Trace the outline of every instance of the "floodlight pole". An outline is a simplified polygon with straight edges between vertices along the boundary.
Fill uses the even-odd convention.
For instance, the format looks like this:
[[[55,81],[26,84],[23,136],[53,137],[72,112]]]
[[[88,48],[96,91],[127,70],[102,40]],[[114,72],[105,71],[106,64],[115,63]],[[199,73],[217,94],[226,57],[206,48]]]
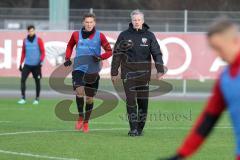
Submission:
[[[184,10],[184,31],[185,33],[188,32],[188,10]]]
[[[184,10],[184,33],[187,33],[188,31],[188,10]],[[187,91],[187,81],[184,76],[183,81],[183,95],[186,95]]]
[[[93,8],[90,8],[89,10],[89,14],[90,12],[92,15],[93,11]]]
[[[49,0],[49,17],[50,29],[55,30],[67,30],[69,26],[69,0]]]

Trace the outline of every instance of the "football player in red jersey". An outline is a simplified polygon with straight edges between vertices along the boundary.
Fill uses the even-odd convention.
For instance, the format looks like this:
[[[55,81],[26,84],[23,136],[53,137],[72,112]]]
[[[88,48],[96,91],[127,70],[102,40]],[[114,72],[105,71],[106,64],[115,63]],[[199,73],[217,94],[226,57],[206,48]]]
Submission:
[[[39,104],[40,91],[41,87],[40,82],[42,76],[41,69],[43,61],[44,61],[45,55],[44,43],[43,43],[42,39],[35,34],[35,28],[33,25],[29,25],[27,29],[28,30],[28,34],[27,38],[24,39],[22,48],[22,52],[19,69],[21,73],[21,91],[22,97],[18,102],[18,104],[24,104],[26,103],[25,96],[26,85],[26,81],[30,73],[32,73],[36,86],[36,97],[32,104],[36,105]],[[23,63],[24,61],[24,67],[23,65],[22,67]]]
[[[72,75],[73,87],[76,92],[76,101],[79,114],[79,119],[77,120],[75,128],[78,130],[83,129],[83,132],[87,133],[89,130],[88,122],[93,108],[93,98],[96,94],[98,89],[99,82],[100,76],[99,78],[99,73],[101,69],[100,65],[101,61],[106,59],[112,56],[112,50],[109,43],[104,34],[99,31],[95,28],[96,24],[96,16],[92,13],[88,13],[83,16],[83,27],[81,30],[73,32],[73,33],[68,43],[66,53],[65,60],[66,60],[64,64],[66,67],[71,65],[72,63],[70,59],[74,47],[76,44],[76,55],[74,59],[74,63]],[[85,95],[86,97],[85,114],[83,113],[84,101]],[[106,52],[101,53],[101,46]]]
[[[226,110],[229,112],[232,123],[234,129],[234,133],[236,138],[236,160],[240,160],[240,120],[239,116],[240,112],[240,40],[238,32],[238,27],[233,23],[226,19],[220,19],[213,24],[210,28],[207,34],[207,37],[209,44],[223,60],[227,62],[228,64],[216,82],[212,92],[212,95],[209,99],[207,104],[190,133],[187,137],[184,142],[173,157],[164,160],[181,160],[190,157],[203,143],[207,137],[211,132],[216,123],[221,116],[224,110]]]

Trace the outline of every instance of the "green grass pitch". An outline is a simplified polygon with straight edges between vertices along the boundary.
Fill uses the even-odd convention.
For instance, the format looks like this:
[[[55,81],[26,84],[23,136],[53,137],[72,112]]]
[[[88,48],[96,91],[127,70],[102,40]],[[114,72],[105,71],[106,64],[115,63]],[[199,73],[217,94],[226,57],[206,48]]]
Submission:
[[[59,120],[55,115],[54,110],[55,105],[62,99],[42,100],[38,106],[33,106],[30,102],[25,105],[16,105],[17,99],[0,99],[0,160],[7,160],[12,159],[16,160],[47,159],[71,160],[69,159],[92,160],[137,160],[141,159],[148,160],[153,160],[159,157],[164,157],[173,154],[175,150],[180,144],[195,120],[197,116],[203,108],[204,102],[176,101],[150,101],[149,108],[149,112],[150,116],[147,123],[144,136],[132,138],[127,136],[128,128],[128,124],[125,118],[125,106],[122,100],[116,109],[109,113],[100,117],[90,121],[90,132],[86,134],[74,131],[74,126],[75,122],[67,122]],[[196,160],[217,160],[215,159],[227,160],[234,159],[234,138],[232,134],[231,124],[228,119],[228,115],[224,114],[214,131],[199,152],[190,159]],[[76,113],[75,102],[71,107],[72,111]],[[101,101],[96,101],[96,106]]]

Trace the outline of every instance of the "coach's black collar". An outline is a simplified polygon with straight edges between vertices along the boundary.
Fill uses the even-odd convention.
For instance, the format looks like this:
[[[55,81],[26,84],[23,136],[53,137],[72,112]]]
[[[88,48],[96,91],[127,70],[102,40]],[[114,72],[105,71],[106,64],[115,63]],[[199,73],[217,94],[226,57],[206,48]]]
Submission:
[[[133,29],[133,24],[131,23],[129,23],[129,29],[127,29],[131,32],[135,32],[142,33],[150,29],[150,28],[145,22],[143,25],[142,29],[141,29],[137,31],[134,27]]]

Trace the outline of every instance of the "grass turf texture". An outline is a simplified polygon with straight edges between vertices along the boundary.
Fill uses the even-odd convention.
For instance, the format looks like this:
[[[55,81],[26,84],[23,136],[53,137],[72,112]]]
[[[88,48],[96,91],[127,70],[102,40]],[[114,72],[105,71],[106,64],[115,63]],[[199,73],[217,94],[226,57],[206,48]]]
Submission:
[[[214,80],[206,80],[205,82],[201,82],[198,80],[187,80],[187,92],[202,92],[209,93],[211,90],[213,83],[214,85]],[[0,80],[0,89],[5,90],[13,90],[20,89],[20,78],[13,77],[11,78],[1,77]],[[173,85],[173,92],[182,92],[183,90],[183,81],[181,80],[165,80],[165,79],[163,80]],[[107,79],[101,79],[100,82],[100,88],[110,91],[114,91],[111,80]],[[27,90],[35,90],[35,84],[34,80],[30,75],[26,82]],[[49,78],[43,78],[41,81],[41,88],[44,90],[50,90],[51,88],[49,85]],[[71,79],[70,78],[66,78],[68,79],[65,79],[65,83],[68,85],[72,85]]]
[[[61,100],[42,100],[38,106],[33,106],[29,100],[27,105],[16,105],[17,99],[0,99],[0,128],[0,150],[22,153],[30,153],[36,155],[69,158],[75,158],[83,160],[92,160],[96,159],[101,160],[137,160],[142,159],[153,160],[160,156],[163,157],[173,154],[175,150],[180,144],[203,107],[204,102],[164,101],[151,101],[149,105],[149,112],[151,116],[155,113],[161,113],[170,116],[173,114],[185,115],[185,118],[181,118],[177,120],[163,118],[149,119],[145,128],[145,136],[132,138],[127,136],[128,128],[127,120],[123,119],[125,111],[125,105],[123,101],[120,101],[119,106],[113,111],[99,118],[90,121],[90,132],[86,134],[74,131],[74,126],[75,122],[65,122],[58,119],[54,113],[54,107]],[[226,113],[221,119],[213,133],[209,138],[204,147],[191,159],[196,160],[208,159],[206,160],[217,160],[215,159],[227,160],[234,159],[234,140],[231,128],[223,128],[231,126]],[[0,153],[0,160],[6,160],[10,159],[19,160],[42,159],[38,158]],[[57,130],[71,130],[63,132],[21,134],[11,135],[1,135],[4,133],[8,133],[30,131],[54,131]],[[70,109],[76,113],[75,102]],[[96,101],[96,106],[101,101]],[[91,130],[92,129],[102,129],[100,130]]]

